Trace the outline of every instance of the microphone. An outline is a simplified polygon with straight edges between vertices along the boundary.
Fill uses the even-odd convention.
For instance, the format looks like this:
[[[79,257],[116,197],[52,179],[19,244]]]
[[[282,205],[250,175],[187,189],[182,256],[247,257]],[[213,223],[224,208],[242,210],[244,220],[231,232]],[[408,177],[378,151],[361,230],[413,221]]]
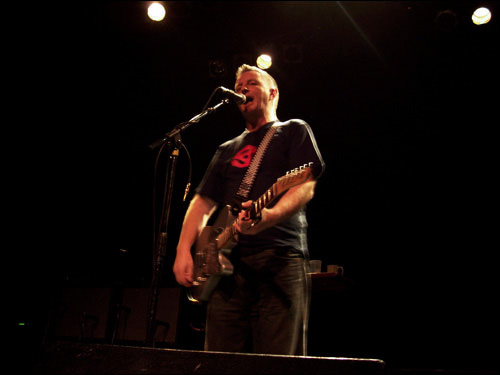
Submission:
[[[235,91],[228,89],[224,87],[221,86],[217,89],[221,90],[226,97],[232,100],[237,104],[243,104],[245,103],[247,99],[245,95],[236,93]]]

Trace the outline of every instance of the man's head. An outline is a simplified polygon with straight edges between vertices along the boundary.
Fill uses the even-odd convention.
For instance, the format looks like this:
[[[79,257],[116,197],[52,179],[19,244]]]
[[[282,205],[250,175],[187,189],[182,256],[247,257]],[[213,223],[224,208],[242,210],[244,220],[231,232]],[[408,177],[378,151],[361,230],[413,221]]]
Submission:
[[[279,93],[277,84],[273,77],[265,71],[254,66],[244,64],[238,68],[236,75],[235,92],[243,94],[247,97],[247,103],[238,106],[244,117],[251,116],[256,116],[263,115],[267,117],[271,116],[273,121],[276,117],[276,110],[278,105]]]

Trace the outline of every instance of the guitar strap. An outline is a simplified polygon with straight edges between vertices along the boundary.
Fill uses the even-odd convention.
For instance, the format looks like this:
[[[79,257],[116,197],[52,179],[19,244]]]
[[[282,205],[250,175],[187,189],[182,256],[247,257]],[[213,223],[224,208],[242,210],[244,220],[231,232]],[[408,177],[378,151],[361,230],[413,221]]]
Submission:
[[[261,141],[253,158],[241,182],[238,190],[236,194],[236,199],[240,203],[248,199],[249,194],[251,190],[260,166],[262,159],[269,144],[272,138],[276,131],[277,127],[273,124],[269,128]]]

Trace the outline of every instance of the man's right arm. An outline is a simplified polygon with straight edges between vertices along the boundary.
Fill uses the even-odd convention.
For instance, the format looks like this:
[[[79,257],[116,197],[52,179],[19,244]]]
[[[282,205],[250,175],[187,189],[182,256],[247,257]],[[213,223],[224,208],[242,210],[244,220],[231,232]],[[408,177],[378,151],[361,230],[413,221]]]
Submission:
[[[196,194],[191,201],[185,216],[178,244],[176,258],[173,267],[173,271],[178,283],[187,287],[191,286],[193,281],[193,260],[191,254],[191,248],[206,223],[217,207],[216,203],[207,197]]]

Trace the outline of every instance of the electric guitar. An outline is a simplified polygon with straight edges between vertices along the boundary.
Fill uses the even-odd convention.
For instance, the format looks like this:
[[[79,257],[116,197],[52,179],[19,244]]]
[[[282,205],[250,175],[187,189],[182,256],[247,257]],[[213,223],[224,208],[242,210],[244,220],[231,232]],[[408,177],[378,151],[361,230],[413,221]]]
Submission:
[[[208,301],[213,291],[222,277],[233,274],[233,266],[228,258],[232,249],[236,245],[238,233],[236,229],[237,216],[232,215],[232,207],[228,205],[222,210],[213,226],[207,226],[203,228],[192,250],[193,262],[193,285],[188,291],[187,295],[190,301],[197,303]],[[252,219],[258,218],[262,210],[281,194],[293,187],[309,180],[312,176],[311,162],[286,174],[278,179],[266,192],[253,202],[249,210],[249,214]]]

